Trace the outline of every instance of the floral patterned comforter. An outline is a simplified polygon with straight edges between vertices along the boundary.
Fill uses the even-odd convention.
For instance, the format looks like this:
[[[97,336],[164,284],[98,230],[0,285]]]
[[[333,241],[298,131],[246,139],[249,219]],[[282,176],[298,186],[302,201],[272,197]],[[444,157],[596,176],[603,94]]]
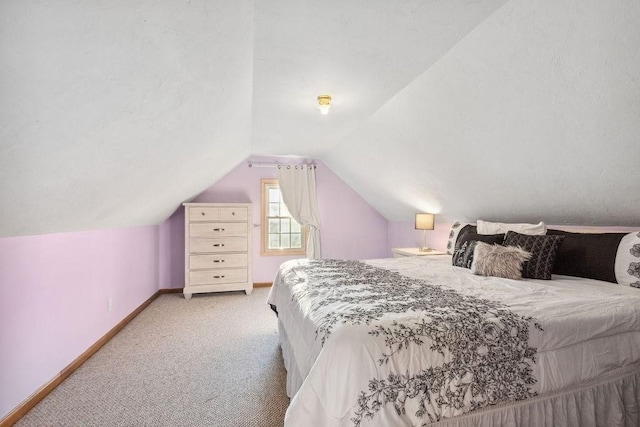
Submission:
[[[547,315],[543,313],[542,320],[536,316],[537,309],[528,307],[512,288],[518,286],[534,295],[541,293],[537,283],[471,276],[469,270],[451,266],[449,256],[443,260],[410,258],[364,262],[337,260],[298,260],[282,264],[268,301],[277,307],[281,326],[287,339],[285,361],[288,371],[296,369],[303,382],[288,392],[293,397],[284,425],[353,426],[378,425],[422,425],[496,404],[527,399],[537,394],[542,388],[539,379],[542,371],[537,364],[538,351],[545,352],[555,345],[553,339],[545,340]],[[557,345],[567,345],[567,339],[560,337]]]

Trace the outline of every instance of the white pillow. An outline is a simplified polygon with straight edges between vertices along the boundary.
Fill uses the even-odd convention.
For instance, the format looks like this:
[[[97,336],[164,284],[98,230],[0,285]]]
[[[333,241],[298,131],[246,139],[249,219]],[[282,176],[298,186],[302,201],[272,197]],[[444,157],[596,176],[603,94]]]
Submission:
[[[477,220],[477,230],[478,234],[501,234],[506,233],[509,231],[513,231],[521,234],[534,235],[545,235],[547,230],[546,225],[542,222],[537,224],[517,223],[502,223]]]
[[[640,288],[640,232],[632,232],[623,237],[619,245],[615,260],[615,273],[616,279],[619,284]]]

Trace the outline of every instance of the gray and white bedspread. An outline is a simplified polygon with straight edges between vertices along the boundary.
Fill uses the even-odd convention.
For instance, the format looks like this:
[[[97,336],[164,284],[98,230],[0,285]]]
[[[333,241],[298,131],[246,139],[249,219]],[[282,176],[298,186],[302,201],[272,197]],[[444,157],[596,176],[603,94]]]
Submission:
[[[640,360],[640,293],[635,289],[585,279],[563,278],[551,281],[522,281],[474,276],[466,269],[451,266],[450,256],[427,258],[404,258],[366,261],[299,260],[283,263],[267,301],[277,307],[285,362],[288,372],[288,393],[292,400],[285,419],[285,426],[359,426],[422,425],[496,404],[527,399],[539,393],[559,389]]]

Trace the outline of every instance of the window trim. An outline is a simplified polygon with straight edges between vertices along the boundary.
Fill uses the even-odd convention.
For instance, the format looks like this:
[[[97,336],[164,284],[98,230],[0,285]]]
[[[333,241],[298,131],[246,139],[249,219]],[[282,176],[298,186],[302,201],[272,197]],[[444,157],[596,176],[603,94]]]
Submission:
[[[279,190],[279,185],[278,180],[274,178],[272,179],[262,178],[261,183],[261,256],[284,256],[299,255],[306,256],[306,249],[308,234],[308,227],[302,226],[302,245],[301,249],[267,249],[268,235],[268,218],[267,195],[267,188],[270,186],[277,185]]]

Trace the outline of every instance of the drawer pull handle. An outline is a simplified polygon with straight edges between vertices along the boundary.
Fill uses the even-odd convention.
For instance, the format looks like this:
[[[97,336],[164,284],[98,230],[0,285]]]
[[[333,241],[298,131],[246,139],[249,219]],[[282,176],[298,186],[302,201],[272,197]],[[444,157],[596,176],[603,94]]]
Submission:
[[[213,244],[214,247],[223,247],[226,245],[222,244]]]
[[[213,231],[225,231],[225,229],[223,228],[214,228]]]
[[[223,263],[226,261],[224,260],[213,260],[214,263]]]
[[[205,212],[201,212],[201,215],[204,216],[205,216]]]
[[[225,278],[225,276],[223,275],[214,275],[213,277],[214,279]]]
[[[235,216],[235,212],[232,212],[232,216]]]

